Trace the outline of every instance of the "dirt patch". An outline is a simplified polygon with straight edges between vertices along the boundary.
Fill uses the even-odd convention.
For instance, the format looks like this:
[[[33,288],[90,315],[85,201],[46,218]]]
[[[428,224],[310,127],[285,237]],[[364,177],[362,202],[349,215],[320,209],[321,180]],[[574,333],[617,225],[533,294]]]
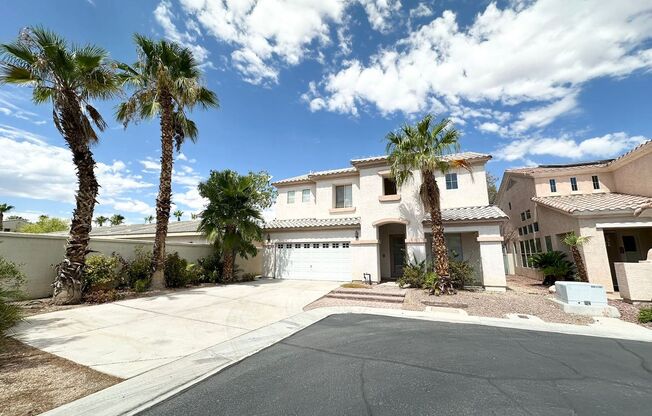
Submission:
[[[620,319],[632,323],[636,323],[649,329],[652,329],[652,322],[648,323],[642,324],[638,322],[638,317],[640,309],[644,307],[649,307],[649,305],[636,305],[625,302],[622,300],[609,300],[609,305],[616,307],[619,311],[621,315]]]
[[[0,407],[0,416],[36,415],[106,388],[123,380],[101,373],[91,369],[29,346],[13,339],[7,338],[0,352]]]

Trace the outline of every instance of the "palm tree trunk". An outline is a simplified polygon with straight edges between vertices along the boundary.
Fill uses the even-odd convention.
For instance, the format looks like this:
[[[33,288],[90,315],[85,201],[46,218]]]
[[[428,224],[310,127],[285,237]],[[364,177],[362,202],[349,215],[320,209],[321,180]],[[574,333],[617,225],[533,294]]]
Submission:
[[[81,119],[79,108],[67,106],[62,115],[63,128],[65,132],[65,139],[73,154],[73,161],[77,169],[78,189],[76,196],[76,207],[73,213],[69,238],[66,247],[66,257],[60,266],[54,284],[53,300],[55,304],[73,304],[81,302],[82,293],[81,289],[83,272],[85,265],[85,258],[88,251],[89,236],[92,226],[92,219],[99,187],[94,171],[95,163],[89,146],[89,142],[77,120]]]
[[[223,279],[223,283],[228,283],[232,282],[233,278],[234,266],[234,257],[235,259],[234,253],[230,250],[225,250],[224,255]]]
[[[164,273],[165,267],[165,258],[166,252],[165,247],[170,213],[171,199],[171,187],[173,163],[173,137],[174,133],[173,118],[173,108],[171,96],[168,91],[162,91],[159,101],[162,110],[160,123],[161,129],[161,144],[162,148],[159,192],[157,197],[156,216],[156,233],[153,251],[153,268],[152,283],[151,287],[154,289],[163,289],[165,285]]]
[[[581,281],[584,282],[588,282],[588,274],[584,262],[577,246],[572,246],[571,249],[572,255],[577,268],[577,271]]]
[[[427,191],[428,204],[430,209],[432,240],[432,256],[435,261],[435,271],[439,277],[439,288],[441,293],[450,293],[454,292],[449,276],[449,269],[448,252],[444,234],[444,230],[441,212],[440,195],[440,191],[433,172],[425,170],[422,174]]]

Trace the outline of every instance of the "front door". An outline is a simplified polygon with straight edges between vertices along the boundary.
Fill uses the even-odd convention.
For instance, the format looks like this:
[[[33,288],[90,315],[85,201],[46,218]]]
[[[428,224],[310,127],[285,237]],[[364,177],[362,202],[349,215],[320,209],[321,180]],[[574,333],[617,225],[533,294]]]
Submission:
[[[403,268],[405,261],[405,235],[390,235],[390,248],[391,270],[391,278],[397,278],[403,276]]]

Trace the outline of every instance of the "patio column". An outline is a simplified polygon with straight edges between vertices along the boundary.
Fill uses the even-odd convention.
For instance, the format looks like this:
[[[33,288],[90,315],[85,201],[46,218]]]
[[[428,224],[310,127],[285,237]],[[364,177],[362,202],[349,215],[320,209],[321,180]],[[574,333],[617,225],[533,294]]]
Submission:
[[[506,289],[506,281],[503,258],[502,247],[503,238],[499,235],[499,229],[497,229],[495,234],[487,234],[481,233],[477,238],[478,244],[479,242],[483,279],[484,290],[504,292]]]
[[[406,262],[410,263],[416,258],[417,261],[422,261],[426,259],[426,239],[405,239],[406,255]]]

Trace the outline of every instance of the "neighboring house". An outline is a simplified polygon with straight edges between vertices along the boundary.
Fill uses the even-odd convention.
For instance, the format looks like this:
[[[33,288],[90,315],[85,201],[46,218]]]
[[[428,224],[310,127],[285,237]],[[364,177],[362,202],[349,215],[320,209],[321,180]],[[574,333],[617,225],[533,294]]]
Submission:
[[[93,237],[101,237],[138,240],[155,241],[156,223],[151,224],[126,224],[114,226],[94,226],[90,234]],[[192,220],[190,221],[173,221],[169,222],[166,242],[173,242],[206,244],[207,241],[203,234],[197,231],[200,220]]]
[[[580,249],[586,262],[589,280],[603,285],[609,293],[618,289],[614,269],[614,262],[635,262],[646,258],[646,253],[652,246],[652,209],[643,209],[639,216],[635,216],[635,210],[652,201],[652,140],[615,159],[564,165],[549,165],[507,170],[503,176],[496,203],[511,218],[504,228],[507,252],[514,254],[517,274],[534,276],[538,273],[529,264],[530,255],[538,252],[556,250],[570,252],[561,241],[567,232],[573,231],[578,235],[591,237],[590,241]]]
[[[421,181],[419,172],[415,172],[414,179],[399,189],[391,177],[386,156],[351,160],[351,167],[312,173],[274,182],[279,193],[276,205],[276,218],[266,224],[263,275],[279,278],[349,281],[360,281],[367,275],[374,282],[395,279],[402,275],[403,265],[414,258],[421,260],[430,257],[431,236],[429,220],[423,208],[418,192]],[[470,162],[470,170],[456,169],[445,175],[437,173],[437,181],[440,188],[447,245],[451,254],[469,262],[475,269],[477,283],[489,289],[504,290],[506,284],[503,262],[500,226],[508,217],[498,208],[489,205],[485,169],[485,165],[491,155],[468,152],[450,155],[451,158],[464,158]]]
[[[21,227],[30,223],[28,220],[21,218],[7,218],[3,220],[2,229],[0,231],[9,232],[15,232],[19,231],[20,227]]]

